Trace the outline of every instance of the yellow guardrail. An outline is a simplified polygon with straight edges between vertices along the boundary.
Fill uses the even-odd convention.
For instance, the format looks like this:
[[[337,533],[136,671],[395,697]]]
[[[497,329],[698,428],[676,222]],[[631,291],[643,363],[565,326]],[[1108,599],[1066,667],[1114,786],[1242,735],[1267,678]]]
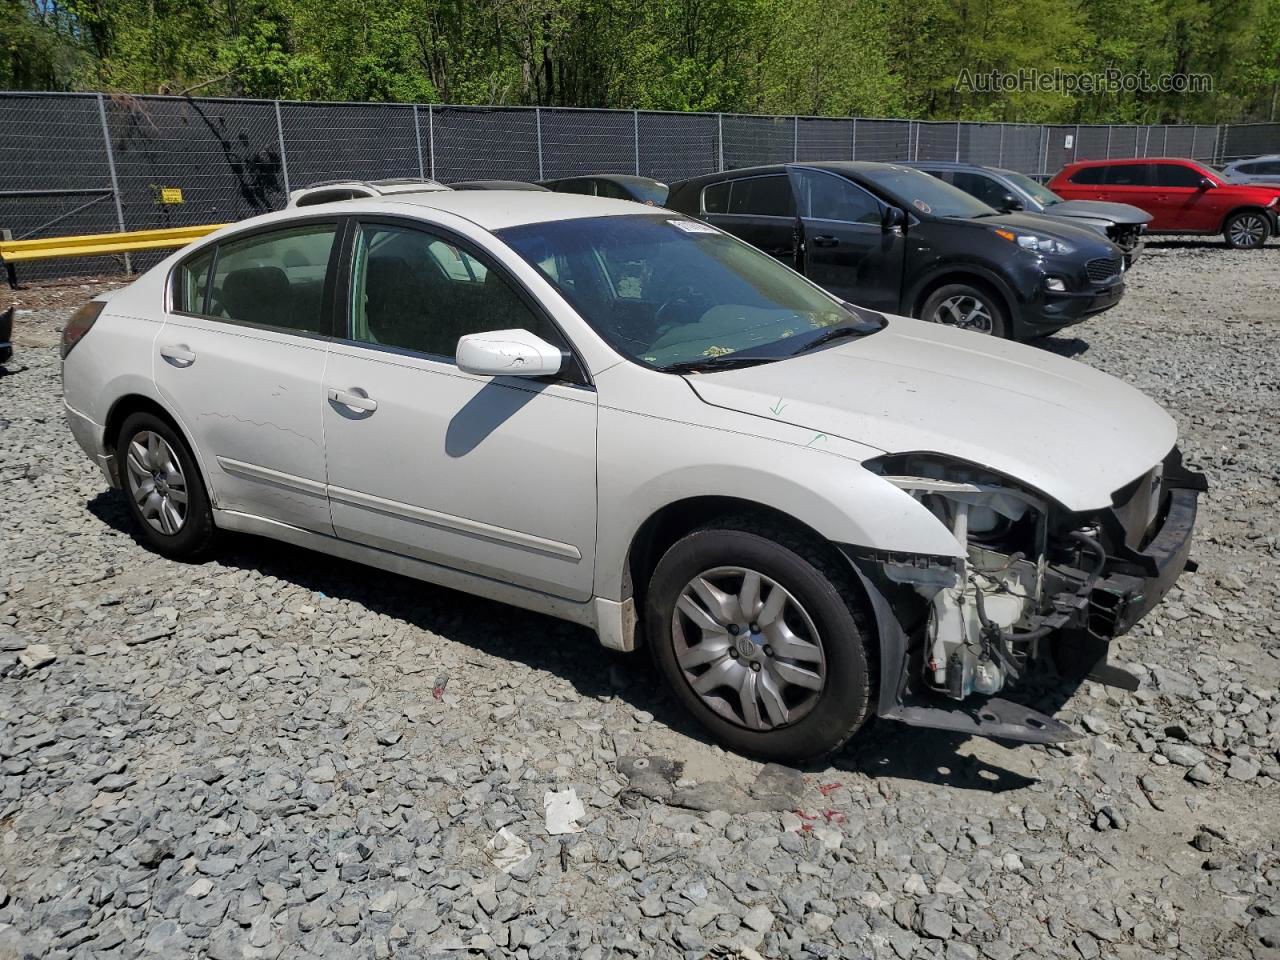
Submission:
[[[179,248],[228,224],[212,224],[115,233],[54,237],[20,240],[0,240],[0,260],[6,265],[55,258],[122,254],[152,249]]]

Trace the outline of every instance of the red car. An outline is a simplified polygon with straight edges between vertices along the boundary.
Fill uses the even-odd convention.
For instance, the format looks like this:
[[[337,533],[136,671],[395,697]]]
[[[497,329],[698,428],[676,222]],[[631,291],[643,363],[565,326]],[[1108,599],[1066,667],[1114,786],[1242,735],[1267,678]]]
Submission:
[[[1077,162],[1066,166],[1048,183],[1049,189],[1069,200],[1098,200],[1125,203],[1141,208],[1153,216],[1146,233],[1223,234],[1230,247],[1246,249],[1260,248],[1269,236],[1277,232],[1277,205],[1280,201],[1280,187],[1231,183],[1212,169],[1187,158],[1136,158]]]

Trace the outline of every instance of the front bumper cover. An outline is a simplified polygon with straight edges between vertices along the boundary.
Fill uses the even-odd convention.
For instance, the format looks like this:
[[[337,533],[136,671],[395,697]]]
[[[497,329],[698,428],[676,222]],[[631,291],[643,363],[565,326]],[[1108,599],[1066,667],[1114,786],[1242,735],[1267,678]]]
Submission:
[[[1060,673],[1133,689],[1137,680],[1106,662],[1111,640],[1129,630],[1164,598],[1183,571],[1192,565],[1190,552],[1200,493],[1208,489],[1204,476],[1183,467],[1176,447],[1162,468],[1164,500],[1158,528],[1141,550],[1124,546],[1124,532],[1116,529],[1111,541],[1121,545],[1109,552],[1100,577],[1092,578],[1084,571],[1062,578],[1053,597],[1053,612],[1043,620],[1056,631],[1050,637],[1052,654]],[[911,725],[1007,740],[1038,743],[1063,742],[1081,736],[1070,727],[1036,710],[995,697],[972,696],[959,702],[914,688],[912,643],[881,585],[878,568],[882,558],[869,556],[854,546],[841,547],[851,563],[872,608],[880,643],[880,667],[877,715]],[[1119,519],[1109,511],[1103,521],[1119,526]]]

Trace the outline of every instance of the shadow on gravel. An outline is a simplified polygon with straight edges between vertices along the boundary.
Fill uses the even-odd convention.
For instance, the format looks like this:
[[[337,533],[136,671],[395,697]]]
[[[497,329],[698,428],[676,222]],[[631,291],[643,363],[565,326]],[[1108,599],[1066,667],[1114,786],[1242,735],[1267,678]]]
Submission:
[[[524,664],[533,670],[550,672],[568,681],[581,696],[602,699],[617,696],[675,732],[703,743],[711,743],[705,732],[667,691],[646,653],[622,654],[602,648],[591,630],[563,621],[268,539],[243,535],[226,535],[210,561],[226,568],[252,571],[326,596],[359,603],[369,610],[443,636],[491,656]],[[914,728],[888,721],[873,720],[838,754],[800,769],[812,773],[833,768],[863,774],[873,779],[892,778],[993,793],[1024,788],[1035,780],[957,751],[970,738],[937,730]],[[90,512],[107,525],[139,542],[120,491],[99,492],[87,505]],[[1037,696],[1031,705],[1051,715],[1070,695],[1060,690],[1058,696]]]
[[[1148,238],[1145,244],[1145,248],[1166,249],[1206,249],[1223,250],[1230,249],[1220,235],[1191,238]],[[1135,268],[1141,268],[1141,261],[1139,261]]]
[[[1088,342],[1078,337],[1068,336],[1051,336],[1028,341],[1028,345],[1033,346],[1066,358],[1075,358],[1087,352],[1090,347]]]

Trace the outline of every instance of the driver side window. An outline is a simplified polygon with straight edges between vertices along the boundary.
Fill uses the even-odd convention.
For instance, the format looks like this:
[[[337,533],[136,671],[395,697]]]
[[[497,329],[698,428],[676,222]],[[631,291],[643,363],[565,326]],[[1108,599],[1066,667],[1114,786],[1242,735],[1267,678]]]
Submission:
[[[460,337],[469,334],[509,329],[524,329],[563,349],[565,345],[557,329],[539,312],[531,308],[499,271],[481,257],[442,238],[417,229],[383,224],[361,224],[357,229],[351,280],[352,338],[360,342],[400,348],[452,361]]]
[[[808,170],[796,170],[791,173],[796,182],[801,216],[810,218],[879,225],[881,221],[881,207],[878,201],[855,184],[840,176],[820,171]]]

